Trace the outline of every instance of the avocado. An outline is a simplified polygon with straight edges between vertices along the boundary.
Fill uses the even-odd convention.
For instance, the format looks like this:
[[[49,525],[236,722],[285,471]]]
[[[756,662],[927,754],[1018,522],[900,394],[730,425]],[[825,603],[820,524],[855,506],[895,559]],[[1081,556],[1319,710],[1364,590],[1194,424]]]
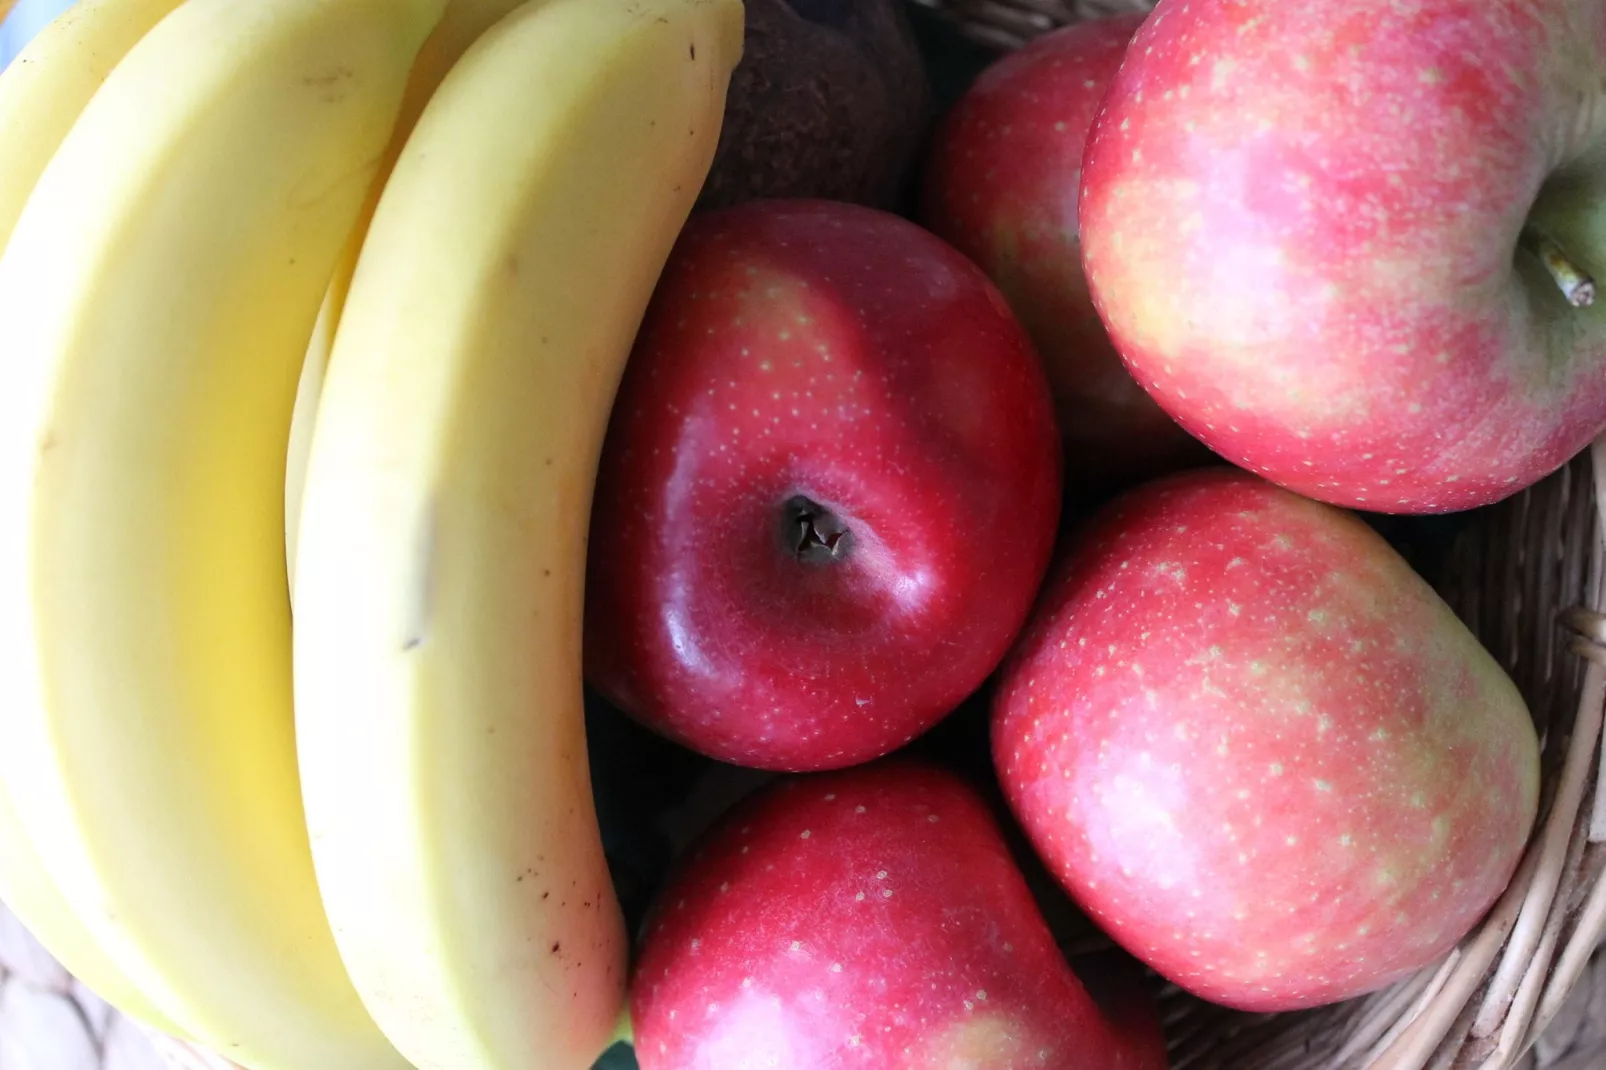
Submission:
[[[697,204],[703,210],[760,198],[811,197],[848,201],[889,209],[901,207],[915,159],[923,146],[934,112],[931,86],[901,0],[748,0],[744,58],[735,72],[727,100],[725,122],[713,167]]]

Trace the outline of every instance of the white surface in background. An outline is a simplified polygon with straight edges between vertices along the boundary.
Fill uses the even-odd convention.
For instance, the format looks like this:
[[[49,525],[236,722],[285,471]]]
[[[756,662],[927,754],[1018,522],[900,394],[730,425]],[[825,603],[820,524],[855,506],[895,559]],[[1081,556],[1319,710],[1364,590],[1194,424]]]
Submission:
[[[0,67],[7,65],[15,55],[42,27],[71,5],[74,0],[18,0],[18,4],[0,27]]]

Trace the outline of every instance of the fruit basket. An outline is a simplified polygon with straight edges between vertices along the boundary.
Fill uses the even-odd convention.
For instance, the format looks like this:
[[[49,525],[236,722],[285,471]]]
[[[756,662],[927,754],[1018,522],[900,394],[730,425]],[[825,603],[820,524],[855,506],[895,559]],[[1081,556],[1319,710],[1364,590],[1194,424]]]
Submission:
[[[1598,789],[1606,698],[1606,447],[1606,437],[1552,476],[1501,503],[1459,515],[1444,524],[1374,517],[1516,682],[1540,733],[1542,782],[1538,818],[1515,875],[1486,917],[1448,954],[1408,978],[1359,999],[1283,1014],[1238,1012],[1205,1002],[1151,975],[1173,1070],[1306,1070],[1374,1067],[1378,1070],[1580,1070],[1606,1066],[1606,794]],[[234,1064],[131,1023],[77,981],[0,906],[0,1070],[76,1070],[83,1068],[227,1070]],[[923,24],[962,36],[988,52],[1010,50],[1065,24],[1150,7],[1139,0],[915,0]]]
[[[1605,545],[1598,511],[1592,460],[1585,456],[1529,491],[1479,513],[1447,543],[1431,536],[1418,549],[1439,563],[1421,562],[1458,612],[1513,673],[1545,733],[1546,809],[1518,877],[1487,920],[1441,963],[1380,993],[1347,1003],[1285,1015],[1249,1015],[1206,1004],[1169,985],[1156,985],[1174,1069],[1293,1070],[1360,1067],[1513,1067],[1522,1070],[1592,1070],[1606,1064],[1606,955],[1596,950],[1606,926],[1606,901],[1596,785],[1606,691],[1606,621],[1585,607],[1598,605]],[[8,1070],[77,1070],[81,1068],[227,1070],[229,1064],[124,1020],[69,975],[0,907],[0,1066]]]

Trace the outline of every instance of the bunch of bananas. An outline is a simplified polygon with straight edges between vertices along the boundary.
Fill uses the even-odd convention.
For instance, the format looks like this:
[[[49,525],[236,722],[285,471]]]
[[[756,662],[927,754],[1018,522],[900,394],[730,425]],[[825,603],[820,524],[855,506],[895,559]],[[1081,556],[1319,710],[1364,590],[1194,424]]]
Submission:
[[[0,682],[0,895],[72,970],[127,1013],[259,1070],[584,1068],[616,1034],[623,1003],[627,944],[591,808],[581,704],[580,641],[584,553],[592,483],[614,389],[653,284],[707,173],[742,38],[741,0],[81,0],[37,38],[0,77]]]

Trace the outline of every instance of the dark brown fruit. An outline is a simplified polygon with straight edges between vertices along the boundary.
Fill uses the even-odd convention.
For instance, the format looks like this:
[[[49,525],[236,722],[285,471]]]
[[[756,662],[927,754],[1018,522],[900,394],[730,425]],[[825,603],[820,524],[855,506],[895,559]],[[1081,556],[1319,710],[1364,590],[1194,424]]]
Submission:
[[[714,165],[697,206],[712,209],[758,198],[813,197],[850,201],[885,208],[897,207],[933,112],[931,90],[901,0],[748,0],[745,55],[732,80],[724,127]]]

